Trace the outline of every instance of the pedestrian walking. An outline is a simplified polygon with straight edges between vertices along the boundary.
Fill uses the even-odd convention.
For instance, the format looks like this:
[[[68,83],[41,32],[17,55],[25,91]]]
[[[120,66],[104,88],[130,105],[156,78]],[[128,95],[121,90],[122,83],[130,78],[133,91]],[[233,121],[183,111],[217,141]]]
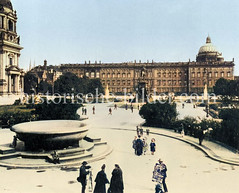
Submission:
[[[135,152],[135,154],[137,154],[137,150],[136,146],[137,136],[135,136],[134,140],[132,142],[132,146]]]
[[[96,184],[94,189],[94,193],[106,193],[106,189],[105,185],[109,183],[109,182],[106,175],[105,171],[105,167],[106,167],[104,163],[101,168],[101,171],[98,172],[96,177],[95,180]]]
[[[112,110],[113,109],[109,108],[109,115],[112,115]]]
[[[124,189],[123,178],[123,174],[121,169],[118,164],[115,164],[115,168],[112,172],[112,176],[111,178],[109,190],[108,192],[111,193],[123,193]]]
[[[168,192],[167,185],[166,184],[166,180],[165,182],[167,175],[167,168],[165,164],[164,164],[162,159],[157,160],[159,161],[160,166],[160,170],[161,174],[163,177],[162,183],[163,185],[164,192]]]
[[[140,131],[139,126],[136,126],[137,137],[138,136],[140,135]]]
[[[148,147],[147,138],[144,138],[143,141],[143,151],[144,155],[145,155],[148,149]]]
[[[148,129],[146,129],[146,133],[148,137],[149,136],[150,130]]]
[[[114,105],[114,110],[117,110],[117,104]]]
[[[128,110],[128,104],[126,102],[125,110]]]
[[[184,110],[185,105],[186,104],[182,103],[182,107]]]
[[[153,156],[156,150],[155,138],[154,140],[154,138],[151,139],[150,148],[151,153]]]
[[[85,115],[87,115],[87,110],[88,109],[84,108]]]
[[[95,107],[94,105],[92,109],[93,113],[94,115],[95,113]]]
[[[138,110],[140,110],[140,105],[138,103]]]
[[[140,138],[140,136],[138,136],[138,139],[136,141],[136,152],[137,150],[136,154],[139,156],[142,155],[143,151],[143,146],[144,146],[143,142]]]
[[[80,182],[82,186],[82,193],[85,193],[85,191],[87,183],[86,178],[89,173],[89,171],[86,171],[91,168],[91,166],[87,166],[88,163],[85,161],[83,161],[82,166],[80,168],[80,173],[78,179],[77,177],[78,182]]]
[[[82,107],[82,115],[84,115],[85,111],[84,107]]]
[[[131,104],[131,112],[133,113],[134,108],[133,107]]]
[[[155,191],[155,193],[163,193],[162,185],[163,179],[164,178],[161,172],[160,168],[160,164],[158,163],[156,163],[154,167],[152,179],[153,182],[156,182]]]
[[[140,130],[140,135],[143,136],[143,129],[141,125]]]

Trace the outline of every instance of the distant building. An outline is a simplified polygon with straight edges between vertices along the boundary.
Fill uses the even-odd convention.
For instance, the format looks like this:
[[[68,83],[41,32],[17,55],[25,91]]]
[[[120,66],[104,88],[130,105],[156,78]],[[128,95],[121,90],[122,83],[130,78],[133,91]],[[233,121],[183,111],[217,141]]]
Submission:
[[[196,61],[180,62],[157,62],[151,61],[143,62],[139,61],[119,63],[105,63],[97,62],[91,63],[90,61],[83,64],[63,64],[59,66],[47,66],[45,63],[44,66],[39,66],[30,71],[36,73],[39,80],[46,80],[50,83],[54,82],[59,76],[62,73],[71,72],[75,74],[79,77],[99,78],[105,88],[108,84],[109,91],[113,93],[123,93],[124,91],[134,93],[138,85],[143,82],[148,92],[156,91],[158,93],[166,93],[170,92],[179,93],[202,93],[205,85],[207,83],[209,92],[212,92],[213,87],[218,79],[221,78],[232,80],[234,79],[234,59],[231,61],[225,61],[222,55],[211,42],[211,38],[207,36],[206,44],[201,47],[196,57]],[[57,72],[59,73],[57,77]]]
[[[47,60],[44,60],[44,65],[42,66],[40,65],[30,70],[29,72],[35,75],[38,79],[38,83],[42,82],[40,81],[45,81],[50,84],[53,85],[53,84],[62,74],[62,73],[61,69],[57,66],[51,66],[53,65],[48,66],[47,64]]]
[[[16,11],[13,10],[12,4],[10,0],[1,0],[0,3],[0,95],[18,94],[23,91],[24,83],[24,74],[23,70],[19,68],[20,51],[24,48],[20,46],[20,38],[17,33],[16,26],[17,20],[17,16]]]

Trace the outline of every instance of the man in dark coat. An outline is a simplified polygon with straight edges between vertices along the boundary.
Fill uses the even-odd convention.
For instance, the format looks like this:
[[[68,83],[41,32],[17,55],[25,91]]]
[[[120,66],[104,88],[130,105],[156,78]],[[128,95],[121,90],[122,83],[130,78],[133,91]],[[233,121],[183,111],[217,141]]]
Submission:
[[[144,146],[143,142],[140,138],[140,136],[138,136],[138,139],[136,141],[136,151],[138,156],[142,155],[143,151],[143,146]]]
[[[85,169],[90,169],[91,167],[92,166],[87,166],[88,163],[85,161],[81,164],[83,165],[80,167],[79,182],[81,183],[82,187],[82,193],[85,193],[86,185],[87,184],[86,181],[86,177],[89,173],[90,172]]]
[[[104,169],[105,171],[105,164],[103,164],[101,168],[102,170],[99,172],[98,173],[95,180],[96,184],[95,186],[94,193],[106,193],[106,191],[105,184],[109,183],[109,182],[106,175]]]
[[[112,193],[123,193],[124,188],[123,181],[122,171],[117,163],[116,165],[115,163],[115,169],[113,170],[110,184],[109,192]]]

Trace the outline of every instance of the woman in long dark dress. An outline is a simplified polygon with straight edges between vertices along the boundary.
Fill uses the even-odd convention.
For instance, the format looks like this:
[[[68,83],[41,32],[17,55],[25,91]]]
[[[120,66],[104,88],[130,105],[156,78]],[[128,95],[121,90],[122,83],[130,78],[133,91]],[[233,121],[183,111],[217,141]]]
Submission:
[[[106,164],[102,165],[101,169],[103,169],[99,172],[98,172],[95,180],[96,184],[95,186],[94,193],[106,193],[106,191],[105,184],[109,183],[109,182],[106,175],[104,169],[105,171],[105,165]]]
[[[123,193],[124,188],[123,181],[122,171],[117,163],[116,165],[115,163],[115,169],[113,170],[110,184],[109,192],[112,193]]]

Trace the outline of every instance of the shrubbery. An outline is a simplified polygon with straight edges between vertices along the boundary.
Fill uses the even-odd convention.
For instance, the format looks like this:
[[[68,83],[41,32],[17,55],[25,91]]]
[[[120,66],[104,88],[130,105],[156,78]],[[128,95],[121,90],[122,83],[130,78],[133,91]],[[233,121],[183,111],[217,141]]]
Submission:
[[[177,116],[176,105],[175,103],[170,104],[169,102],[164,102],[166,103],[162,104],[159,102],[157,100],[155,104],[146,104],[140,109],[139,113],[144,120],[145,118],[146,123],[144,123],[148,126],[159,127],[170,128],[175,121]]]

